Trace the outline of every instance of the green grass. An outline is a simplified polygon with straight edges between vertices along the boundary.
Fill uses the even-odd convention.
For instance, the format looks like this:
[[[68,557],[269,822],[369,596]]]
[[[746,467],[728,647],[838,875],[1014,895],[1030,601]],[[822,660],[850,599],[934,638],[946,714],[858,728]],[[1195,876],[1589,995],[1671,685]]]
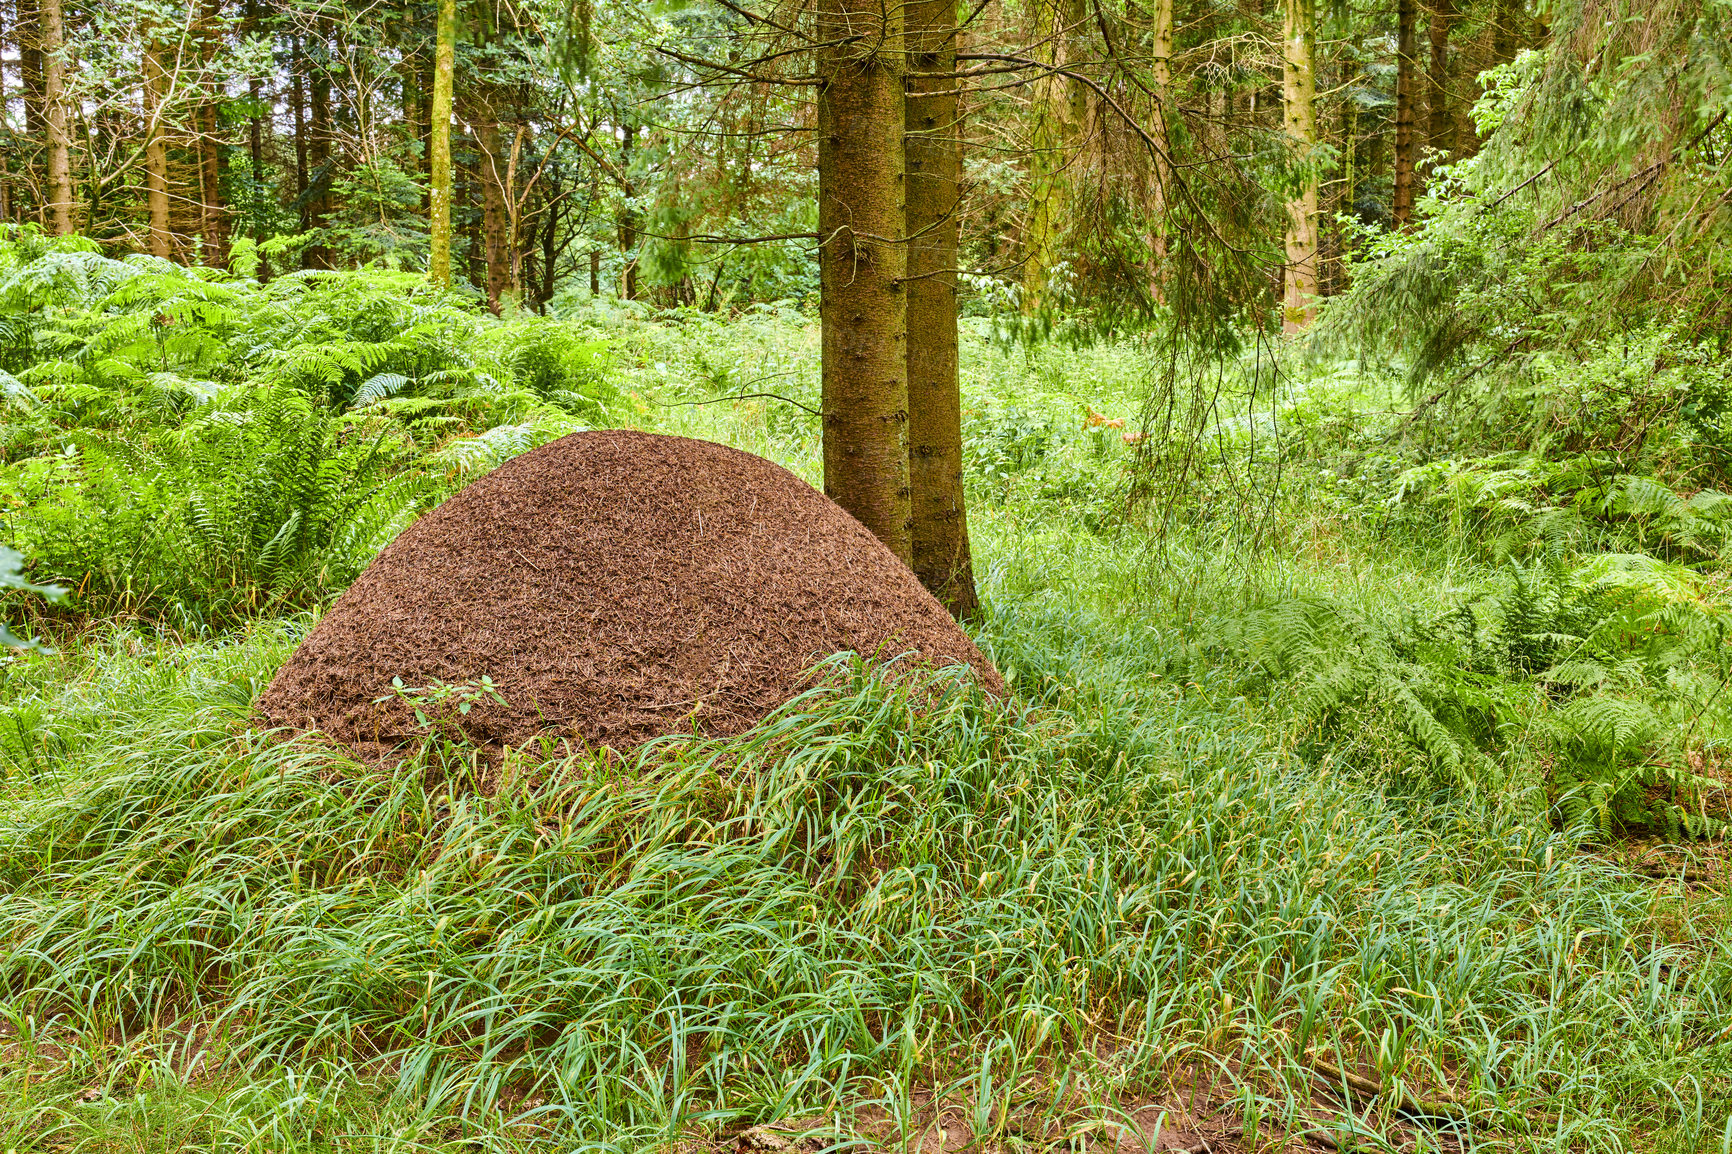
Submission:
[[[1163,542],[1109,525],[1124,447],[1082,428],[1083,406],[1126,415],[1141,384],[1129,352],[1011,354],[968,342],[971,453],[1004,466],[974,472],[971,515],[988,611],[978,636],[1016,691],[1000,704],[947,677],[885,681],[849,665],[745,738],[723,743],[666,742],[625,759],[523,757],[485,768],[463,747],[435,746],[387,771],[251,728],[249,704],[313,619],[305,614],[190,639],[146,624],[90,623],[57,639],[62,653],[0,659],[0,1151],[623,1151],[698,1147],[745,1124],[798,1118],[831,1141],[896,1147],[948,1131],[948,1150],[1081,1151],[1147,1143],[1163,1108],[1245,1131],[1243,1147],[1279,1150],[1319,1127],[1366,1150],[1722,1151],[1732,1142],[1732,941],[1723,897],[1627,874],[1536,815],[1534,798],[1465,789],[1422,794],[1342,758],[1301,756],[1290,701],[1223,638],[1254,609],[1304,595],[1384,616],[1470,594],[1496,571],[1460,539],[1378,536],[1349,505],[1287,506],[1259,555],[1240,551],[1234,526],[1200,521]],[[810,330],[766,319],[720,328],[707,320],[618,330],[630,420],[740,445],[815,477],[816,429],[790,406],[758,400],[674,407],[773,371],[790,397],[810,395]],[[1317,1083],[1316,1062],[1346,1065],[1387,1088],[1346,1108]],[[1416,1120],[1395,1102],[1453,1095],[1466,1127]]]
[[[434,749],[386,774],[246,729],[246,701],[293,644],[295,627],[266,624],[229,641],[171,645],[121,630],[7,668],[0,922],[12,1047],[0,1078],[0,1148],[63,1150],[636,1149],[674,1145],[729,1123],[822,1115],[838,1135],[903,1118],[911,1131],[932,1095],[955,1102],[978,1139],[1009,1147],[1105,1142],[1133,1104],[1183,1104],[1193,1076],[1217,1073],[1212,1107],[1271,1140],[1342,1120],[1316,1107],[1305,1055],[1342,1058],[1390,1083],[1458,1094],[1477,1142],[1494,1149],[1718,1149],[1727,1112],[1729,961],[1722,909],[1667,901],[1550,831],[1494,805],[1407,805],[1352,777],[1304,768],[1286,754],[1270,714],[1234,693],[1239,673],[1191,661],[1182,682],[1166,675],[1186,646],[1184,617],[1154,605],[1116,614],[1151,577],[1146,558],[1078,532],[1000,543],[984,532],[998,574],[982,639],[1022,692],[1006,707],[984,702],[965,685],[886,683],[849,667],[743,740],[667,745],[626,761],[514,762],[490,793],[463,749]],[[1361,1130],[1406,1134],[1387,1102],[1364,1113]]]

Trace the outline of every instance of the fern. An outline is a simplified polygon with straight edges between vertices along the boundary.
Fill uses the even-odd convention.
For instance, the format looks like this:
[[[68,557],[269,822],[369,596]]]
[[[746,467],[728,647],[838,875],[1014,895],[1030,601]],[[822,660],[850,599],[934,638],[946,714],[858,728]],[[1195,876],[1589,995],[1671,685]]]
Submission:
[[[1689,831],[1720,831],[1724,823],[1704,811],[1704,799],[1723,792],[1720,782],[1686,768],[1688,753],[1682,746],[1689,723],[1718,701],[1727,671],[1725,624],[1692,571],[1641,555],[1603,555],[1573,570],[1556,565],[1506,566],[1504,577],[1475,598],[1429,618],[1410,611],[1401,622],[1373,621],[1329,601],[1296,598],[1255,612],[1231,634],[1266,683],[1292,706],[1307,754],[1385,773],[1424,789],[1500,781],[1506,761],[1541,754],[1560,822],[1608,836],[1626,827]]]
[[[412,383],[410,378],[399,373],[377,373],[362,383],[350,404],[350,408],[364,408],[386,398],[394,396]]]

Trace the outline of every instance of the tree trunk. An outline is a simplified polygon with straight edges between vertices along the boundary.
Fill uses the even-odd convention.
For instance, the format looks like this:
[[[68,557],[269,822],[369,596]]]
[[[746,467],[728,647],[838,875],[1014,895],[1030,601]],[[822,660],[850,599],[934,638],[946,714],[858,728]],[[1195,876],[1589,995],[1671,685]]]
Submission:
[[[1397,41],[1396,132],[1393,170],[1392,218],[1396,228],[1407,228],[1411,225],[1416,192],[1415,168],[1417,137],[1415,129],[1417,84],[1416,29],[1416,0],[1397,0]]]
[[[466,276],[471,285],[484,285],[486,276],[485,249],[482,235],[483,213],[479,205],[482,195],[478,168],[472,164],[462,165],[455,202],[464,204],[468,209],[465,215]],[[472,136],[467,141],[471,158],[480,156]]]
[[[308,226],[309,214],[309,158],[305,104],[305,87],[303,79],[305,56],[300,35],[291,36],[291,60],[290,67],[296,167],[296,184],[297,228],[304,232]]]
[[[1492,24],[1492,56],[1494,64],[1505,64],[1513,59],[1520,45],[1518,22],[1522,0],[1497,0],[1493,11]]]
[[[600,248],[592,248],[589,254],[589,286],[591,299],[600,295]]]
[[[1288,225],[1285,237],[1285,269],[1283,281],[1283,330],[1296,333],[1308,327],[1314,318],[1318,267],[1318,183],[1312,157],[1317,141],[1315,106],[1315,0],[1284,0],[1283,120],[1290,148],[1301,157],[1308,174],[1298,195],[1287,202]]]
[[[223,188],[226,163],[222,140],[221,112],[218,100],[204,97],[197,103],[195,126],[200,177],[201,202],[200,225],[204,262],[208,267],[225,268],[229,260],[230,215]],[[212,69],[219,49],[217,41],[220,6],[217,0],[205,0],[199,24],[199,53],[202,70],[208,76]],[[210,91],[221,92],[221,83],[211,84]]]
[[[973,576],[964,502],[958,362],[957,278],[959,261],[958,188],[961,166],[960,106],[953,78],[910,77],[905,105],[906,222],[908,278],[906,293],[908,426],[912,567],[924,585],[959,619],[976,615],[979,607]],[[904,8],[911,70],[916,72],[947,73],[954,71],[956,52],[956,0],[914,0]]]
[[[249,96],[253,111],[249,121],[249,155],[252,181],[249,204],[252,221],[252,236],[255,244],[262,246],[266,239],[263,194],[265,186],[264,165],[264,118],[258,111],[263,105],[263,85],[261,79],[256,76],[249,78]],[[268,283],[272,276],[268,256],[261,248],[256,253],[258,261],[257,278],[261,284]],[[247,7],[249,31],[258,35],[259,12],[257,0],[248,0]]]
[[[33,139],[40,138],[45,130],[42,112],[43,74],[40,41],[40,12],[34,0],[18,0],[16,7],[15,35],[18,51],[21,95],[24,103],[24,125],[26,135]]]
[[[438,287],[449,287],[452,276],[452,206],[454,177],[450,134],[452,117],[456,28],[455,0],[439,0],[429,126],[429,179],[430,237],[429,278]]]
[[[1454,124],[1448,105],[1449,71],[1448,47],[1451,30],[1456,15],[1454,0],[1433,0],[1428,29],[1430,48],[1430,58],[1428,75],[1427,144],[1437,154],[1434,164],[1448,164],[1455,148]]]
[[[635,301],[638,296],[637,278],[638,264],[634,249],[638,242],[638,218],[635,209],[630,206],[629,201],[636,191],[629,179],[637,130],[635,126],[625,126],[622,131],[620,171],[626,178],[625,187],[620,190],[629,203],[620,211],[618,227],[620,249],[623,259],[623,268],[621,282],[621,298]]]
[[[558,197],[554,196],[548,200],[540,225],[538,236],[541,252],[540,282],[536,290],[538,309],[543,315],[556,290],[557,279],[556,270],[560,249],[558,237],[561,216],[565,215],[569,220],[569,209]]]
[[[40,141],[46,133],[43,112],[43,76],[40,43],[40,12],[34,0],[17,0],[15,30],[19,61],[20,91],[23,102],[23,115],[25,134],[29,142]],[[26,186],[33,189],[34,217],[38,223],[45,223],[40,187],[36,182],[32,167],[34,149],[29,149],[25,154],[21,169]],[[25,218],[22,205],[18,211],[18,220],[22,223]]]
[[[424,134],[419,76],[419,58],[405,53],[398,66],[401,114],[409,154],[405,168],[406,174],[418,181],[425,181],[427,158],[424,148]]]
[[[506,161],[502,153],[500,132],[495,110],[490,106],[477,110],[474,124],[479,155],[477,167],[481,187],[482,231],[485,255],[485,283],[489,310],[499,315],[510,279],[508,223],[504,184]]]
[[[47,141],[47,226],[53,235],[66,235],[72,232],[73,195],[70,152],[69,111],[65,97],[65,67],[63,56],[65,33],[62,0],[41,0],[39,11],[43,76],[43,115]]]
[[[901,9],[868,0],[820,0],[818,11],[818,217],[821,313],[824,491],[906,563],[911,561],[905,275],[908,257],[904,240],[904,92]]]
[[[1169,125],[1169,107],[1173,100],[1171,64],[1175,26],[1175,0],[1154,0],[1151,67],[1156,107],[1153,119],[1153,133],[1158,150],[1153,159],[1153,187],[1150,201],[1154,227],[1151,244],[1155,265],[1151,294],[1158,300],[1164,298],[1168,242],[1165,218],[1172,172],[1170,164],[1172,140]]]
[[[0,223],[11,223],[13,218],[12,214],[14,199],[11,175],[11,152],[9,148],[4,154],[0,154]],[[0,110],[5,110],[9,121],[10,106],[5,85],[5,68],[0,65]],[[0,34],[0,54],[3,54],[4,37]]]
[[[199,151],[201,198],[201,228],[204,262],[210,268],[226,268],[229,260],[230,214],[223,190],[225,166],[223,147],[219,139],[220,113],[213,102],[202,108],[200,116]]]
[[[1058,238],[1064,230],[1070,210],[1070,167],[1087,113],[1086,95],[1082,86],[1064,76],[1048,74],[1034,84],[1035,117],[1031,153],[1031,199],[1023,239],[1022,287],[1025,312],[1039,309],[1047,296],[1052,269],[1057,259]],[[1054,67],[1066,67],[1076,54],[1071,46],[1085,15],[1081,0],[1042,0],[1037,5],[1039,38],[1049,41],[1048,58]]]
[[[153,39],[146,51],[143,59],[145,132],[144,164],[147,214],[147,250],[151,255],[166,259],[173,255],[168,178],[168,155],[163,103],[168,87],[168,76],[161,57],[162,45]]]
[[[309,80],[311,115],[308,127],[309,186],[308,191],[308,228],[316,232],[326,227],[331,204],[330,196],[333,168],[329,29],[322,19],[318,24],[320,40],[312,56]],[[332,265],[332,252],[322,236],[303,251],[303,267],[311,269],[329,269]]]

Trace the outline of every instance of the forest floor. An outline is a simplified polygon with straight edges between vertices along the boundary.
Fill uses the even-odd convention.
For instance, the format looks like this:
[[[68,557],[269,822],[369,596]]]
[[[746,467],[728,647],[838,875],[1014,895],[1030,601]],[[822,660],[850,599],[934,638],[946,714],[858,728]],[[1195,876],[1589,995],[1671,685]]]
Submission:
[[[438,739],[386,772],[256,729],[252,704],[318,615],[280,606],[220,630],[107,618],[58,626],[55,653],[0,661],[0,1151],[925,1151],[1732,1150],[1732,905],[1716,839],[1599,837],[1559,819],[1545,750],[1427,777],[1425,750],[1377,725],[1399,693],[1319,714],[1298,681],[1271,675],[1263,638],[1283,606],[1335,606],[1306,655],[1369,622],[1440,616],[1509,569],[1465,528],[1390,531],[1373,466],[1312,468],[1298,497],[1210,473],[1215,515],[1164,527],[1122,511],[1138,455],[1101,416],[1136,424],[1148,386],[1136,348],[1005,350],[973,335],[964,346],[974,548],[986,613],[971,631],[1014,691],[999,707],[952,678],[917,689],[838,662],[822,685],[743,737],[660,746],[641,758],[523,755],[485,771],[471,748]],[[803,320],[612,322],[623,382],[612,422],[730,443],[818,479],[816,428],[797,408],[771,399],[719,400],[767,375],[796,398],[815,387],[815,333]],[[1388,400],[1331,392],[1292,419],[1321,429]],[[1391,668],[1422,661],[1394,642]]]

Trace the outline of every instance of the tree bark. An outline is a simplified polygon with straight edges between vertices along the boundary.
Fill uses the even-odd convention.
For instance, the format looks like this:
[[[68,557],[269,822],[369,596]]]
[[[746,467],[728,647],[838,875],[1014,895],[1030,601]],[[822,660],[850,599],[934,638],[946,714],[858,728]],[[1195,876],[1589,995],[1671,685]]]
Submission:
[[[959,259],[958,191],[961,166],[961,110],[954,80],[939,77],[911,77],[905,104],[906,234],[909,238],[906,337],[912,566],[920,581],[959,619],[975,616],[979,609],[965,515],[958,364],[957,282]],[[910,66],[914,72],[950,73],[956,64],[956,0],[913,0],[904,8]]]
[[[40,43],[40,12],[34,0],[18,0],[16,7],[15,36],[19,57],[20,89],[24,104],[24,124],[26,135],[33,139],[40,138],[45,130],[42,113],[43,73]]]
[[[305,88],[304,80],[305,58],[301,37],[297,34],[291,37],[291,57],[290,66],[296,170],[295,201],[297,208],[297,227],[301,232],[307,229],[309,217],[309,158],[307,136]]]
[[[501,138],[495,112],[489,107],[479,111],[475,126],[476,138],[479,151],[478,172],[481,187],[482,229],[485,254],[487,300],[489,309],[499,315],[510,278],[510,259],[507,215],[503,183],[506,160],[501,154]]]
[[[485,249],[482,234],[483,213],[480,207],[482,193],[477,165],[471,163],[460,166],[454,202],[466,205],[464,238],[466,242],[465,261],[467,279],[473,285],[484,285],[486,276]],[[469,156],[474,159],[480,154],[471,135],[466,138]]]
[[[1173,100],[1171,64],[1175,27],[1175,0],[1154,0],[1151,68],[1156,106],[1153,122],[1153,133],[1159,150],[1153,159],[1153,187],[1150,199],[1154,228],[1150,243],[1155,265],[1151,291],[1155,299],[1163,299],[1168,247],[1165,218],[1172,172],[1170,162],[1172,141],[1169,125],[1169,107]]]
[[[618,220],[619,247],[622,254],[621,297],[626,300],[636,300],[638,296],[638,262],[634,249],[638,242],[638,214],[628,201],[635,195],[635,188],[629,179],[637,130],[635,126],[625,126],[622,130],[620,173],[626,179],[621,191],[628,203],[621,209]]]
[[[48,229],[55,235],[66,235],[72,232],[73,193],[71,167],[69,121],[70,115],[65,96],[65,32],[62,0],[41,0],[39,11],[43,77],[43,111],[47,148],[46,215]]]
[[[262,246],[266,238],[265,233],[263,194],[264,186],[264,119],[259,110],[263,105],[263,82],[258,76],[249,77],[248,88],[252,111],[249,121],[249,136],[248,141],[252,183],[249,198],[249,208],[252,219],[252,236],[255,244]],[[258,261],[257,278],[261,284],[268,283],[272,275],[268,256],[261,248],[256,254]],[[246,0],[249,31],[258,35],[259,12],[257,0]]]
[[[330,51],[330,29],[322,18],[316,26],[320,34],[318,46],[311,54],[309,83],[311,112],[308,134],[309,177],[307,227],[315,232],[326,228],[331,205],[331,187],[333,176]],[[311,269],[329,269],[332,265],[331,249],[321,236],[303,251],[303,267]]]
[[[904,239],[904,95],[902,9],[869,0],[820,0],[818,11],[818,216],[821,318],[824,491],[906,563],[911,560],[905,276],[908,256]]]
[[[154,256],[167,259],[173,255],[168,178],[168,155],[163,103],[168,85],[168,76],[161,57],[162,45],[153,38],[145,53],[143,62],[145,131],[144,165],[147,215],[147,251]]]
[[[1416,193],[1415,163],[1417,147],[1416,120],[1417,58],[1416,35],[1416,0],[1397,0],[1397,39],[1396,132],[1393,165],[1392,219],[1397,228],[1407,228],[1411,225]]]
[[[1284,23],[1283,120],[1290,147],[1300,158],[1307,174],[1299,194],[1287,202],[1288,225],[1285,236],[1285,268],[1283,282],[1283,330],[1294,333],[1307,328],[1315,317],[1318,266],[1318,182],[1312,158],[1317,141],[1315,105],[1315,0],[1284,0]]]
[[[1437,155],[1435,164],[1447,164],[1452,157],[1455,147],[1454,123],[1448,104],[1449,74],[1449,38],[1456,15],[1454,0],[1433,0],[1428,28],[1430,56],[1427,84],[1427,144]]]
[[[1518,23],[1522,0],[1496,0],[1492,20],[1492,56],[1494,65],[1511,62],[1519,49],[1520,41]]]
[[[4,155],[0,155],[0,222],[10,223],[13,219],[14,198],[12,180],[12,165],[11,148]],[[0,109],[5,111],[8,130],[10,129],[10,106],[5,85],[5,69],[0,65]],[[3,49],[4,37],[0,34],[0,49]]]
[[[226,166],[221,135],[221,111],[217,99],[204,97],[197,103],[195,126],[200,177],[201,206],[200,225],[204,262],[208,267],[225,268],[229,260],[230,213],[223,190],[223,180]],[[199,51],[202,70],[208,78],[217,57],[220,8],[218,0],[206,0],[199,23]],[[206,91],[220,91],[220,87],[212,81]]]
[[[36,162],[35,149],[27,147],[43,139],[45,132],[43,113],[43,75],[40,45],[40,13],[34,0],[17,0],[16,8],[15,35],[19,59],[20,92],[23,102],[23,116],[27,149],[21,167],[24,184],[32,190],[33,215],[38,223],[44,223],[43,200],[33,167]],[[25,218],[23,206],[19,204],[16,218],[22,223]]]
[[[455,0],[439,0],[429,125],[429,183],[430,235],[429,278],[438,287],[449,287],[451,280],[453,169],[450,135],[453,99],[456,27]]]

